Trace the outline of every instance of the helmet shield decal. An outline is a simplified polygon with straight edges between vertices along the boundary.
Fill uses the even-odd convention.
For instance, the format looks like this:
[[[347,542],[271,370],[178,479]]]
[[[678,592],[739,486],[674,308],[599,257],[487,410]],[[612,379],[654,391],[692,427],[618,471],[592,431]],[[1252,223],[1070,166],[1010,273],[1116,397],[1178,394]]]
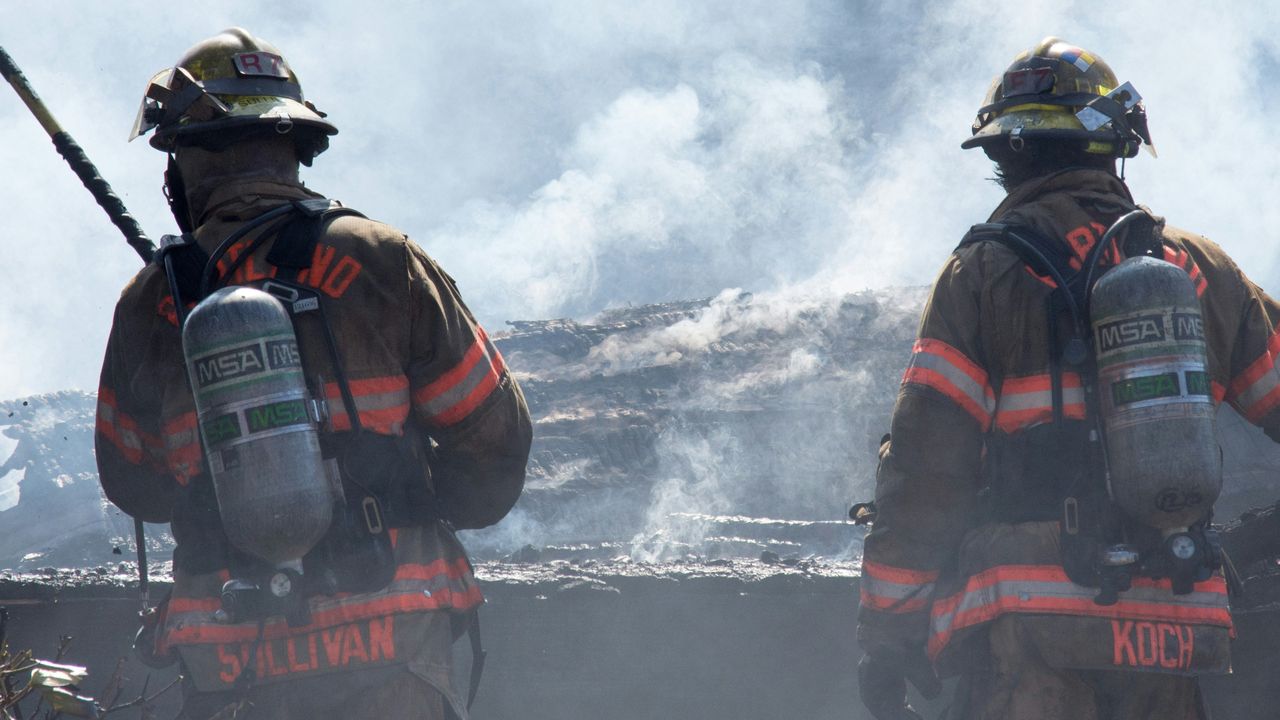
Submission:
[[[1036,95],[1049,93],[1055,85],[1056,75],[1051,67],[1036,67],[1010,71],[1004,74],[1002,83],[1003,97],[1007,98],[1024,95]]]
[[[238,77],[270,77],[288,80],[290,76],[290,70],[282,57],[277,54],[266,52],[250,52],[233,55],[232,60]]]

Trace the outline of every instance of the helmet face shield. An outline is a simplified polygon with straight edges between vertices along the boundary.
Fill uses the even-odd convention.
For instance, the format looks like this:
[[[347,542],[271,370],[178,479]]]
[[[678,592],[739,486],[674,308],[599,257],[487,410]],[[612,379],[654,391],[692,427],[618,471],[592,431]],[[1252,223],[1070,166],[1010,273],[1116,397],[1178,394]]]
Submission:
[[[130,140],[154,128],[170,124],[206,123],[231,113],[231,108],[207,90],[204,84],[194,79],[189,71],[181,66],[157,73],[149,84],[143,98]]]
[[[156,96],[163,92],[167,94],[176,68],[169,68],[155,73],[147,84],[134,122],[128,138],[130,142],[158,126],[159,122],[159,116],[163,111]]]

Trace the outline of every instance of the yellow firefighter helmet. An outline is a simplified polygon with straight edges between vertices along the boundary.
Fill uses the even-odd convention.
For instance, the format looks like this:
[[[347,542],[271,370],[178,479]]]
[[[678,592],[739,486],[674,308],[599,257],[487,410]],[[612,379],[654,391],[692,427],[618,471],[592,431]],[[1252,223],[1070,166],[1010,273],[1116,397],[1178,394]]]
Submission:
[[[180,144],[190,144],[216,150],[249,133],[268,131],[293,135],[302,162],[309,165],[312,158],[328,147],[328,137],[338,131],[313,104],[305,100],[297,76],[275,47],[240,28],[230,28],[189,48],[174,67],[158,72],[149,82],[129,140],[155,129],[149,144],[168,153]]]
[[[1142,143],[1151,145],[1142,98],[1128,82],[1121,84],[1107,63],[1094,54],[1054,37],[1048,37],[1031,50],[1022,52],[1001,76],[995,79],[972,126],[972,137],[962,142],[962,148],[986,147],[996,143],[1008,143],[1017,151],[1026,140],[1042,141],[1075,142],[1086,152],[1123,158],[1133,157]]]

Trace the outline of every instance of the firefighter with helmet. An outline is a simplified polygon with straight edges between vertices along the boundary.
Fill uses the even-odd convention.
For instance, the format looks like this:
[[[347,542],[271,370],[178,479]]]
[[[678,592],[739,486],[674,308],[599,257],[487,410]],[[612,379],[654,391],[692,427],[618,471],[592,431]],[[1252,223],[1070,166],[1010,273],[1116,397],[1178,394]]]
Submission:
[[[317,195],[298,180],[298,164],[309,165],[338,131],[304,95],[292,68],[276,48],[237,27],[197,44],[149,83],[132,136],[151,132],[150,144],[169,155],[165,189],[182,234],[128,284],[118,302],[101,375],[96,441],[101,482],[109,499],[134,518],[171,525],[175,542],[173,591],[140,635],[139,650],[153,661],[177,660],[186,679],[183,717],[204,720],[233,706],[240,717],[283,718],[467,717],[466,703],[451,679],[451,644],[471,623],[482,596],[454,529],[491,526],[510,510],[522,490],[532,429],[524,398],[501,356],[463,303],[453,280],[403,233]]]
[[[1201,236],[1174,228],[1136,205],[1116,166],[1151,144],[1142,98],[1096,55],[1052,37],[1023,53],[996,79],[962,148],[983,148],[1007,194],[986,223],[975,225],[947,260],[932,290],[880,454],[873,529],[866,538],[857,638],[866,653],[857,668],[862,701],[878,720],[920,717],[905,703],[908,680],[929,697],[939,692],[938,677],[961,675],[950,718],[1184,720],[1206,717],[1196,677],[1228,671],[1231,624],[1221,552],[1208,519],[1221,482],[1220,453],[1213,439],[1213,413],[1222,400],[1280,441],[1280,305],[1247,279],[1221,248]]]

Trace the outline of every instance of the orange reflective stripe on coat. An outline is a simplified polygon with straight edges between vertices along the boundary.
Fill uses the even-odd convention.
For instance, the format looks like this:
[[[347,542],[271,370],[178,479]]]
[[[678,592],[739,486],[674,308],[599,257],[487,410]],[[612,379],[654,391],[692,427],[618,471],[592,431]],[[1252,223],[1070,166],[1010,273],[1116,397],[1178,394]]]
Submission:
[[[348,381],[362,428],[384,435],[398,436],[403,434],[404,424],[408,417],[410,402],[408,378],[404,374]],[[334,431],[347,431],[353,428],[338,383],[326,383],[325,391],[329,412],[330,429]]]
[[[483,328],[476,326],[477,336],[458,364],[430,383],[413,391],[414,406],[429,423],[438,426],[448,426],[460,422],[483,403],[498,385],[505,368],[503,358],[489,340]]]
[[[1271,336],[1262,355],[1253,362],[1230,383],[1226,396],[1250,422],[1257,423],[1280,403],[1280,369],[1276,365],[1277,357],[1280,353],[1280,332]]]
[[[996,401],[985,371],[957,349],[937,339],[921,338],[915,342],[911,359],[903,378],[903,384],[911,383],[929,387],[940,392],[953,401],[973,417],[983,430],[989,426]]]
[[[1052,388],[1051,376],[1047,373],[1030,376],[1004,379],[996,402],[995,427],[1006,433],[1012,433],[1052,421],[1053,417]],[[1069,419],[1085,419],[1085,398],[1080,375],[1064,371],[1062,378],[1063,417]]]
[[[485,598],[472,576],[468,560],[460,557],[452,560],[439,559],[427,564],[404,563],[399,566],[390,584],[382,590],[372,594],[320,596],[311,599],[311,625],[291,629],[282,617],[277,617],[264,624],[264,639],[281,638],[352,622],[401,613],[446,610],[466,611],[480,605]],[[162,640],[165,649],[177,645],[253,641],[257,635],[257,622],[227,624],[218,622],[214,616],[220,606],[218,598],[173,596],[169,601]]]
[[[165,448],[166,464],[169,470],[180,484],[185,485],[189,483],[190,479],[201,474],[203,456],[196,412],[189,411],[166,421],[162,429],[163,440]]]
[[[1192,592],[1185,595],[1173,595],[1169,579],[1134,578],[1132,589],[1120,594],[1120,600],[1109,607],[1094,603],[1098,590],[1073,583],[1060,565],[1005,565],[991,568],[969,577],[964,588],[956,594],[934,601],[931,613],[931,633],[928,643],[929,656],[936,659],[956,632],[988,622],[1005,613],[1055,614],[1129,620],[1232,627],[1225,581],[1220,575],[1195,584]]]
[[[404,375],[349,381],[353,397],[363,428],[380,434],[398,436],[402,434],[409,410],[409,381]],[[191,478],[201,474],[203,454],[196,413],[192,411],[167,419],[162,430],[166,466],[180,484],[186,485]],[[330,415],[331,431],[348,431],[352,427],[337,383],[327,383],[325,389]],[[103,415],[100,409],[100,426]]]
[[[923,610],[930,602],[939,573],[935,571],[918,571],[895,567],[864,560],[862,577],[860,583],[860,602],[862,606],[883,612],[902,614]]]
[[[104,437],[116,448],[127,461],[133,464],[142,464],[147,457],[158,454],[161,444],[158,438],[141,430],[133,417],[119,410],[115,393],[109,388],[104,387],[99,389],[95,428]]]

